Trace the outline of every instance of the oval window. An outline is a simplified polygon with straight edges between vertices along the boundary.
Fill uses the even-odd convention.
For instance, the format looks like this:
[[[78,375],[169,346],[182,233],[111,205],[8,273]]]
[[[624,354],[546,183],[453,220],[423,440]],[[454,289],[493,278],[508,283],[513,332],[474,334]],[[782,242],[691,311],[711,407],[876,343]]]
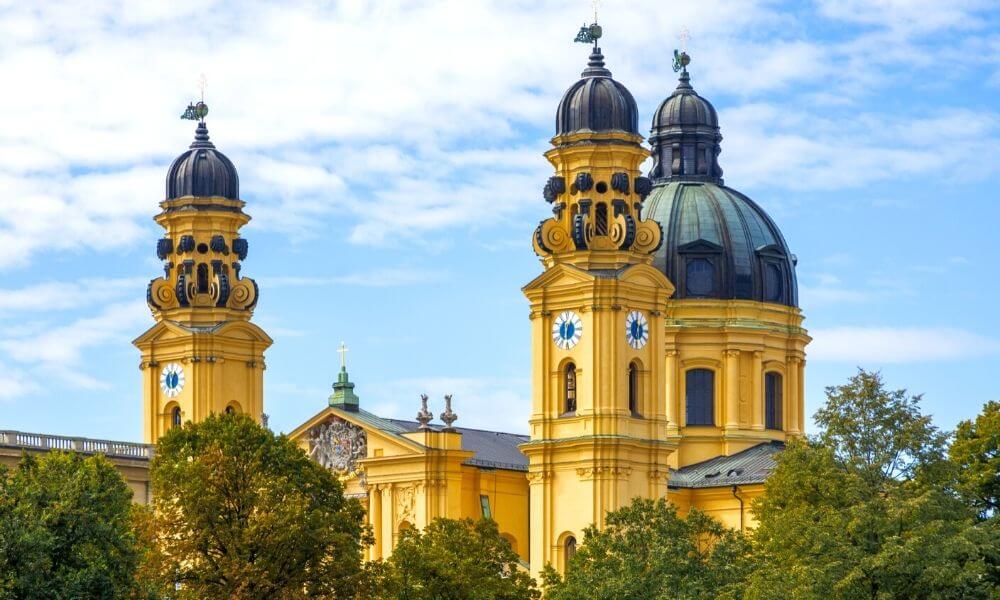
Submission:
[[[688,296],[709,296],[714,290],[715,285],[714,266],[710,260],[704,258],[688,259],[686,266],[685,283]]]

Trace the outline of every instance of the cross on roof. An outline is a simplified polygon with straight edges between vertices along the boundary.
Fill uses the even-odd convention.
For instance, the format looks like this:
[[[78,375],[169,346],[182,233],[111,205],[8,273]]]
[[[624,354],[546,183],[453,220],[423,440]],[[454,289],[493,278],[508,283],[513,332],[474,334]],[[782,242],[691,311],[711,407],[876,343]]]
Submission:
[[[336,351],[340,354],[341,360],[341,365],[343,369],[346,369],[346,354],[349,350],[349,349],[342,340],[338,350]]]

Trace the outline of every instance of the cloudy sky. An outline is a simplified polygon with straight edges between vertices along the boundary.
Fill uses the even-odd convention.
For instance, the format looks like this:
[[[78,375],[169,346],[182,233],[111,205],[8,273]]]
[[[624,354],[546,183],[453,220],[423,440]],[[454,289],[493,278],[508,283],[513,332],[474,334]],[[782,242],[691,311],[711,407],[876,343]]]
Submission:
[[[338,366],[336,346],[347,341],[351,374],[364,407],[387,416],[412,418],[421,392],[454,395],[461,425],[525,431],[529,400],[529,322],[521,287],[540,271],[529,234],[548,211],[540,190],[551,170],[544,158],[559,98],[585,65],[588,48],[570,41],[591,12],[589,0],[408,2],[21,2],[0,0],[0,307],[0,428],[132,440],[141,439],[139,352],[129,343],[153,322],[144,301],[146,281],[158,275],[156,214],[166,167],[192,140],[193,123],[177,119],[206,74],[211,139],[236,163],[252,223],[243,230],[251,245],[243,273],[258,280],[263,295],[254,319],[276,339],[267,356],[266,408],[276,429],[289,430],[323,407]],[[608,67],[637,96],[642,124],[676,85],[670,58],[682,27],[690,30],[692,84],[720,110],[726,183],[755,198],[776,219],[798,259],[801,300],[812,336],[807,371],[808,414],[821,404],[824,386],[841,383],[859,366],[882,369],[889,384],[925,394],[924,405],[946,429],[1000,395],[999,242],[1000,112],[1000,12],[992,0],[603,1],[600,9]]]

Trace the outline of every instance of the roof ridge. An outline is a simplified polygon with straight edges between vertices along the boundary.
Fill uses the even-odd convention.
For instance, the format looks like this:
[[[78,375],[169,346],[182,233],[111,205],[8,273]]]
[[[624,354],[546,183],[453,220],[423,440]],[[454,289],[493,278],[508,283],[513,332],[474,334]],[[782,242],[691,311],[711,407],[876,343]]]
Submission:
[[[526,433],[516,433],[493,430],[465,427],[455,427],[456,430],[476,431],[488,433],[496,433],[520,437],[530,437],[530,434]],[[403,419],[379,417],[385,420],[392,421],[399,421],[409,423],[418,424],[417,421],[407,419]]]

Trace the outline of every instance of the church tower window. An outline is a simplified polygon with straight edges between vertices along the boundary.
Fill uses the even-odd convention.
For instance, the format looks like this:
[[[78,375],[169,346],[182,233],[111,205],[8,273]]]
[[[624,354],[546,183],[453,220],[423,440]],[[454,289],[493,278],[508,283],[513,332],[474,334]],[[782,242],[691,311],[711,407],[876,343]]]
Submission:
[[[204,263],[200,263],[197,268],[197,285],[198,293],[208,293],[209,289],[208,276],[208,266]]]
[[[765,376],[765,428],[771,430],[782,430],[782,424],[783,400],[782,395],[782,378],[781,374],[774,372],[768,372]]]
[[[577,381],[575,364],[571,362],[566,365],[564,372],[564,414],[573,414],[576,412],[577,396]]]
[[[714,372],[709,369],[692,369],[686,372],[686,425],[714,425]]]
[[[565,539],[564,546],[564,564],[565,566],[564,571],[568,569],[570,561],[576,553],[577,547],[577,542],[575,536],[570,535]]]
[[[608,235],[608,212],[606,203],[598,203],[595,210],[596,211],[595,218],[595,234],[601,236]]]
[[[629,366],[628,375],[628,398],[629,410],[632,415],[639,415],[639,369],[636,363],[632,362]]]
[[[180,407],[174,407],[171,412],[171,427],[180,427],[182,423],[182,413]]]

